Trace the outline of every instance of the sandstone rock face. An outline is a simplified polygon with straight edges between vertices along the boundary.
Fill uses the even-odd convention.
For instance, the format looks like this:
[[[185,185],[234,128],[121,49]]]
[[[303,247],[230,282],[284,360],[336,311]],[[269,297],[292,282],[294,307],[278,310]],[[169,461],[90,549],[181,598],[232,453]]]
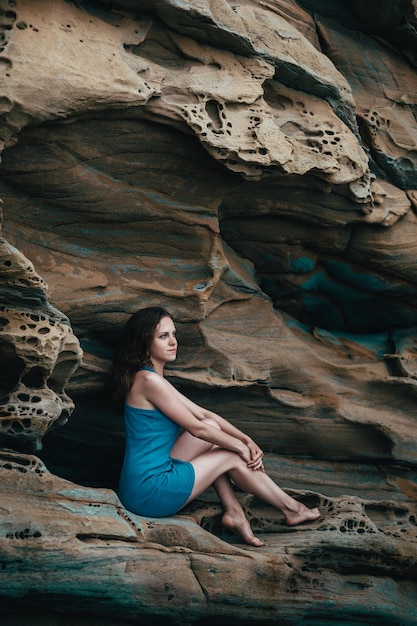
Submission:
[[[141,623],[280,623],[294,625],[371,623],[417,625],[416,483],[417,309],[415,260],[417,256],[416,4],[406,0],[362,3],[316,0],[181,1],[67,2],[63,0],[0,0],[2,38],[0,111],[2,227],[0,246],[0,475],[0,615],[4,624],[58,624],[58,615],[92,624]],[[124,511],[115,493],[123,448],[123,427],[110,402],[107,382],[111,357],[124,321],[139,307],[155,304],[165,305],[177,320],[181,354],[169,374],[174,383],[200,404],[212,408],[252,435],[267,453],[266,464],[272,476],[299,499],[322,508],[318,523],[296,530],[285,527],[279,515],[253,498],[239,496],[266,548],[247,548],[220,531],[220,509],[211,491],[171,520],[147,520]]]
[[[36,450],[41,448],[42,437],[57,422],[64,423],[75,406],[63,389],[69,377],[81,363],[81,351],[78,340],[74,336],[66,317],[51,306],[46,297],[46,285],[34,270],[33,265],[17,250],[8,244],[4,239],[0,239],[0,253],[2,261],[2,300],[0,317],[1,329],[1,341],[2,397],[0,401],[1,438],[4,445],[29,447]]]

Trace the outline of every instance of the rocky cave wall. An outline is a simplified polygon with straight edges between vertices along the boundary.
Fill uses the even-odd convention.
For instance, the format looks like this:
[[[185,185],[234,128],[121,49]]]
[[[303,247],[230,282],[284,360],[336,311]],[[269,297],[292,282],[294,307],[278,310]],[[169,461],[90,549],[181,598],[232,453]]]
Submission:
[[[416,419],[417,327],[416,257],[417,209],[417,42],[415,1],[244,0],[240,2],[128,1],[0,0],[1,54],[0,136],[1,140],[0,193],[3,203],[0,284],[0,453],[1,491],[0,614],[6,625],[53,622],[55,611],[80,618],[150,624],[161,617],[168,623],[278,623],[294,625],[371,623],[417,625]],[[164,304],[177,320],[181,352],[169,378],[196,401],[215,410],[255,437],[266,453],[266,465],[272,476],[303,501],[320,506],[323,515],[318,523],[294,532],[260,502],[240,496],[255,529],[266,541],[266,549],[250,550],[220,532],[218,505],[210,492],[174,519],[158,521],[135,517],[121,507],[114,492],[123,451],[123,423],[112,407],[108,389],[109,364],[122,326],[132,311],[151,304]]]

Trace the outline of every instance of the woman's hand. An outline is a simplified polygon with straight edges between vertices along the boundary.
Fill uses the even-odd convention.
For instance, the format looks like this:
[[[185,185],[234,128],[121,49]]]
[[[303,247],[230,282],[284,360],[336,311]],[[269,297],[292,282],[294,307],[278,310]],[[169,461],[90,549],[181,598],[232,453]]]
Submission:
[[[239,448],[238,453],[241,458],[246,462],[248,466],[251,461],[251,455],[250,451],[248,447],[245,443],[239,441]]]
[[[259,447],[252,439],[247,442],[247,447],[249,450],[250,455],[250,459],[247,464],[250,469],[264,471],[263,460],[264,453]]]

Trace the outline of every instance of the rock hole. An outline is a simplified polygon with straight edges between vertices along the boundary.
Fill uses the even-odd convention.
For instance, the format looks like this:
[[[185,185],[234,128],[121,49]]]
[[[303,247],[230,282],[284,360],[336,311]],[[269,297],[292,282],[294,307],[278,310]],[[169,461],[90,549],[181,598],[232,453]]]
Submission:
[[[28,402],[30,399],[30,398],[29,394],[25,393],[19,393],[17,397],[20,401],[24,402]]]
[[[27,387],[32,388],[36,388],[38,389],[43,387],[45,383],[45,378],[43,370],[39,366],[35,366],[28,372],[22,377],[22,381]]]
[[[210,100],[206,102],[205,107],[207,113],[212,123],[214,128],[218,130],[221,129],[222,125],[220,114],[221,107],[218,102],[214,100]]]
[[[0,330],[1,330],[7,326],[9,324],[9,320],[8,320],[5,318],[0,317]]]
[[[0,370],[3,374],[0,378],[0,397],[4,400],[4,396],[8,396],[15,387],[20,378],[21,374],[24,370],[24,362],[16,353],[15,346],[5,343],[0,346]],[[8,324],[9,321],[0,319],[0,329]]]

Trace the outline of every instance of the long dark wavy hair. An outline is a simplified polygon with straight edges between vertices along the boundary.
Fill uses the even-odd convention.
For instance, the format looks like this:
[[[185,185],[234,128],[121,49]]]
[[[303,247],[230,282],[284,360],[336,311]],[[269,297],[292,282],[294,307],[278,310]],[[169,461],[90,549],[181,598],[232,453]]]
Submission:
[[[151,366],[149,350],[156,329],[162,318],[167,317],[172,318],[171,314],[162,307],[148,307],[138,311],[131,316],[125,326],[120,343],[113,360],[112,374],[113,392],[113,396],[116,408],[121,409],[126,396],[132,386],[136,372],[143,366]]]

